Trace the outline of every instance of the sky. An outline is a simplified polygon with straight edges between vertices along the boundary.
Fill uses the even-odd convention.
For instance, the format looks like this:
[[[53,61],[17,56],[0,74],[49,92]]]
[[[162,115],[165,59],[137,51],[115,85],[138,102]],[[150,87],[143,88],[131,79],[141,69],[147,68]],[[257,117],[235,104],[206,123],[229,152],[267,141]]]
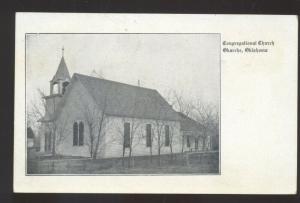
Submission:
[[[219,104],[220,96],[220,36],[217,34],[27,34],[26,39],[26,94],[28,103],[40,98],[37,92],[38,87],[48,95],[50,91],[50,81],[54,75],[57,69],[62,56],[62,47],[64,47],[64,57],[71,76],[75,73],[90,75],[95,70],[102,73],[105,79],[116,81],[128,84],[137,85],[139,79],[141,87],[155,89],[164,96],[171,91],[175,91],[188,100],[194,101],[199,100],[208,103]]]

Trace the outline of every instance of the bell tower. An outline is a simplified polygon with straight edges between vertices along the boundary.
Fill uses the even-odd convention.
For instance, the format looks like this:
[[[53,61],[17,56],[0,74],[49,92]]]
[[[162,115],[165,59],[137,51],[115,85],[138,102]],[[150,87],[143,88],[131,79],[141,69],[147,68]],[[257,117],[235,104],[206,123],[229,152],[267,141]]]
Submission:
[[[50,95],[59,94],[63,95],[66,89],[66,86],[69,84],[70,80],[70,75],[67,67],[65,62],[64,55],[64,46],[62,49],[62,57],[55,75],[54,76],[50,82]]]
[[[55,74],[50,82],[50,95],[44,97],[46,101],[46,114],[51,117],[51,116],[55,111],[57,107],[57,106],[66,90],[66,88],[70,82],[70,76],[64,57],[64,46],[62,49],[62,56],[57,70]]]

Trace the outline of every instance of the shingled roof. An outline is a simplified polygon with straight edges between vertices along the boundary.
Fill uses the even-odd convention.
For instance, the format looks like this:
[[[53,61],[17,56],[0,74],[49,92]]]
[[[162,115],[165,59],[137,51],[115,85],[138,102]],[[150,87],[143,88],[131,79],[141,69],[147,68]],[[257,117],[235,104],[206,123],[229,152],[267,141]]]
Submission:
[[[195,121],[195,120],[180,112],[178,112],[178,114],[180,117],[181,131],[191,131],[198,132],[202,130],[203,129],[201,124]]]
[[[167,120],[171,120],[176,121],[180,119],[178,115],[160,94],[155,90],[126,84],[108,80],[79,74],[76,73],[72,76],[79,80],[94,99],[96,103],[100,108],[104,110],[107,115],[124,117],[128,117],[150,119]]]
[[[62,80],[68,78],[66,79],[70,79],[70,75],[67,67],[63,56],[62,57],[60,62],[56,73],[52,79],[51,82],[56,82],[56,81],[61,79]]]

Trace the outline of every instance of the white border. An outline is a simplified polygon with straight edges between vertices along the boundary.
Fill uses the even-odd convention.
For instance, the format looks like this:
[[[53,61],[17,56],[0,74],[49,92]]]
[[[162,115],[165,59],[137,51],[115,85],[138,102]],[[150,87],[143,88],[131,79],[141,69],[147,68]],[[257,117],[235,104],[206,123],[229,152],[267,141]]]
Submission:
[[[92,14],[26,13],[16,13],[15,101],[14,174],[14,192],[53,192],[98,193],[207,193],[211,194],[220,193],[228,194],[232,193],[249,194],[296,194],[297,160],[297,37],[298,24],[296,16],[221,15],[127,14]],[[24,82],[25,67],[24,38],[25,33],[52,33],[62,33],[137,33],[153,32],[164,33],[222,33],[222,40],[231,41],[271,40],[275,41],[275,46],[270,48],[270,52],[266,54],[222,54],[222,99],[221,119],[222,149],[222,175],[212,176],[201,175],[197,176],[88,176],[81,177],[75,176],[25,176],[25,156],[24,152],[25,126],[25,88]]]

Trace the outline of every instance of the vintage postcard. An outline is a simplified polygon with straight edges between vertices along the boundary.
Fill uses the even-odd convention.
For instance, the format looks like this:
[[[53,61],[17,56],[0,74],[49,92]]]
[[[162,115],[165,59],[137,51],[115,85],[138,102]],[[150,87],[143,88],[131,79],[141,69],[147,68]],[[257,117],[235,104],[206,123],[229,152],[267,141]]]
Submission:
[[[121,14],[16,13],[15,95],[14,192],[65,192],[88,193],[211,193],[292,194],[296,193],[297,163],[297,36],[298,24],[296,16],[214,15]]]

